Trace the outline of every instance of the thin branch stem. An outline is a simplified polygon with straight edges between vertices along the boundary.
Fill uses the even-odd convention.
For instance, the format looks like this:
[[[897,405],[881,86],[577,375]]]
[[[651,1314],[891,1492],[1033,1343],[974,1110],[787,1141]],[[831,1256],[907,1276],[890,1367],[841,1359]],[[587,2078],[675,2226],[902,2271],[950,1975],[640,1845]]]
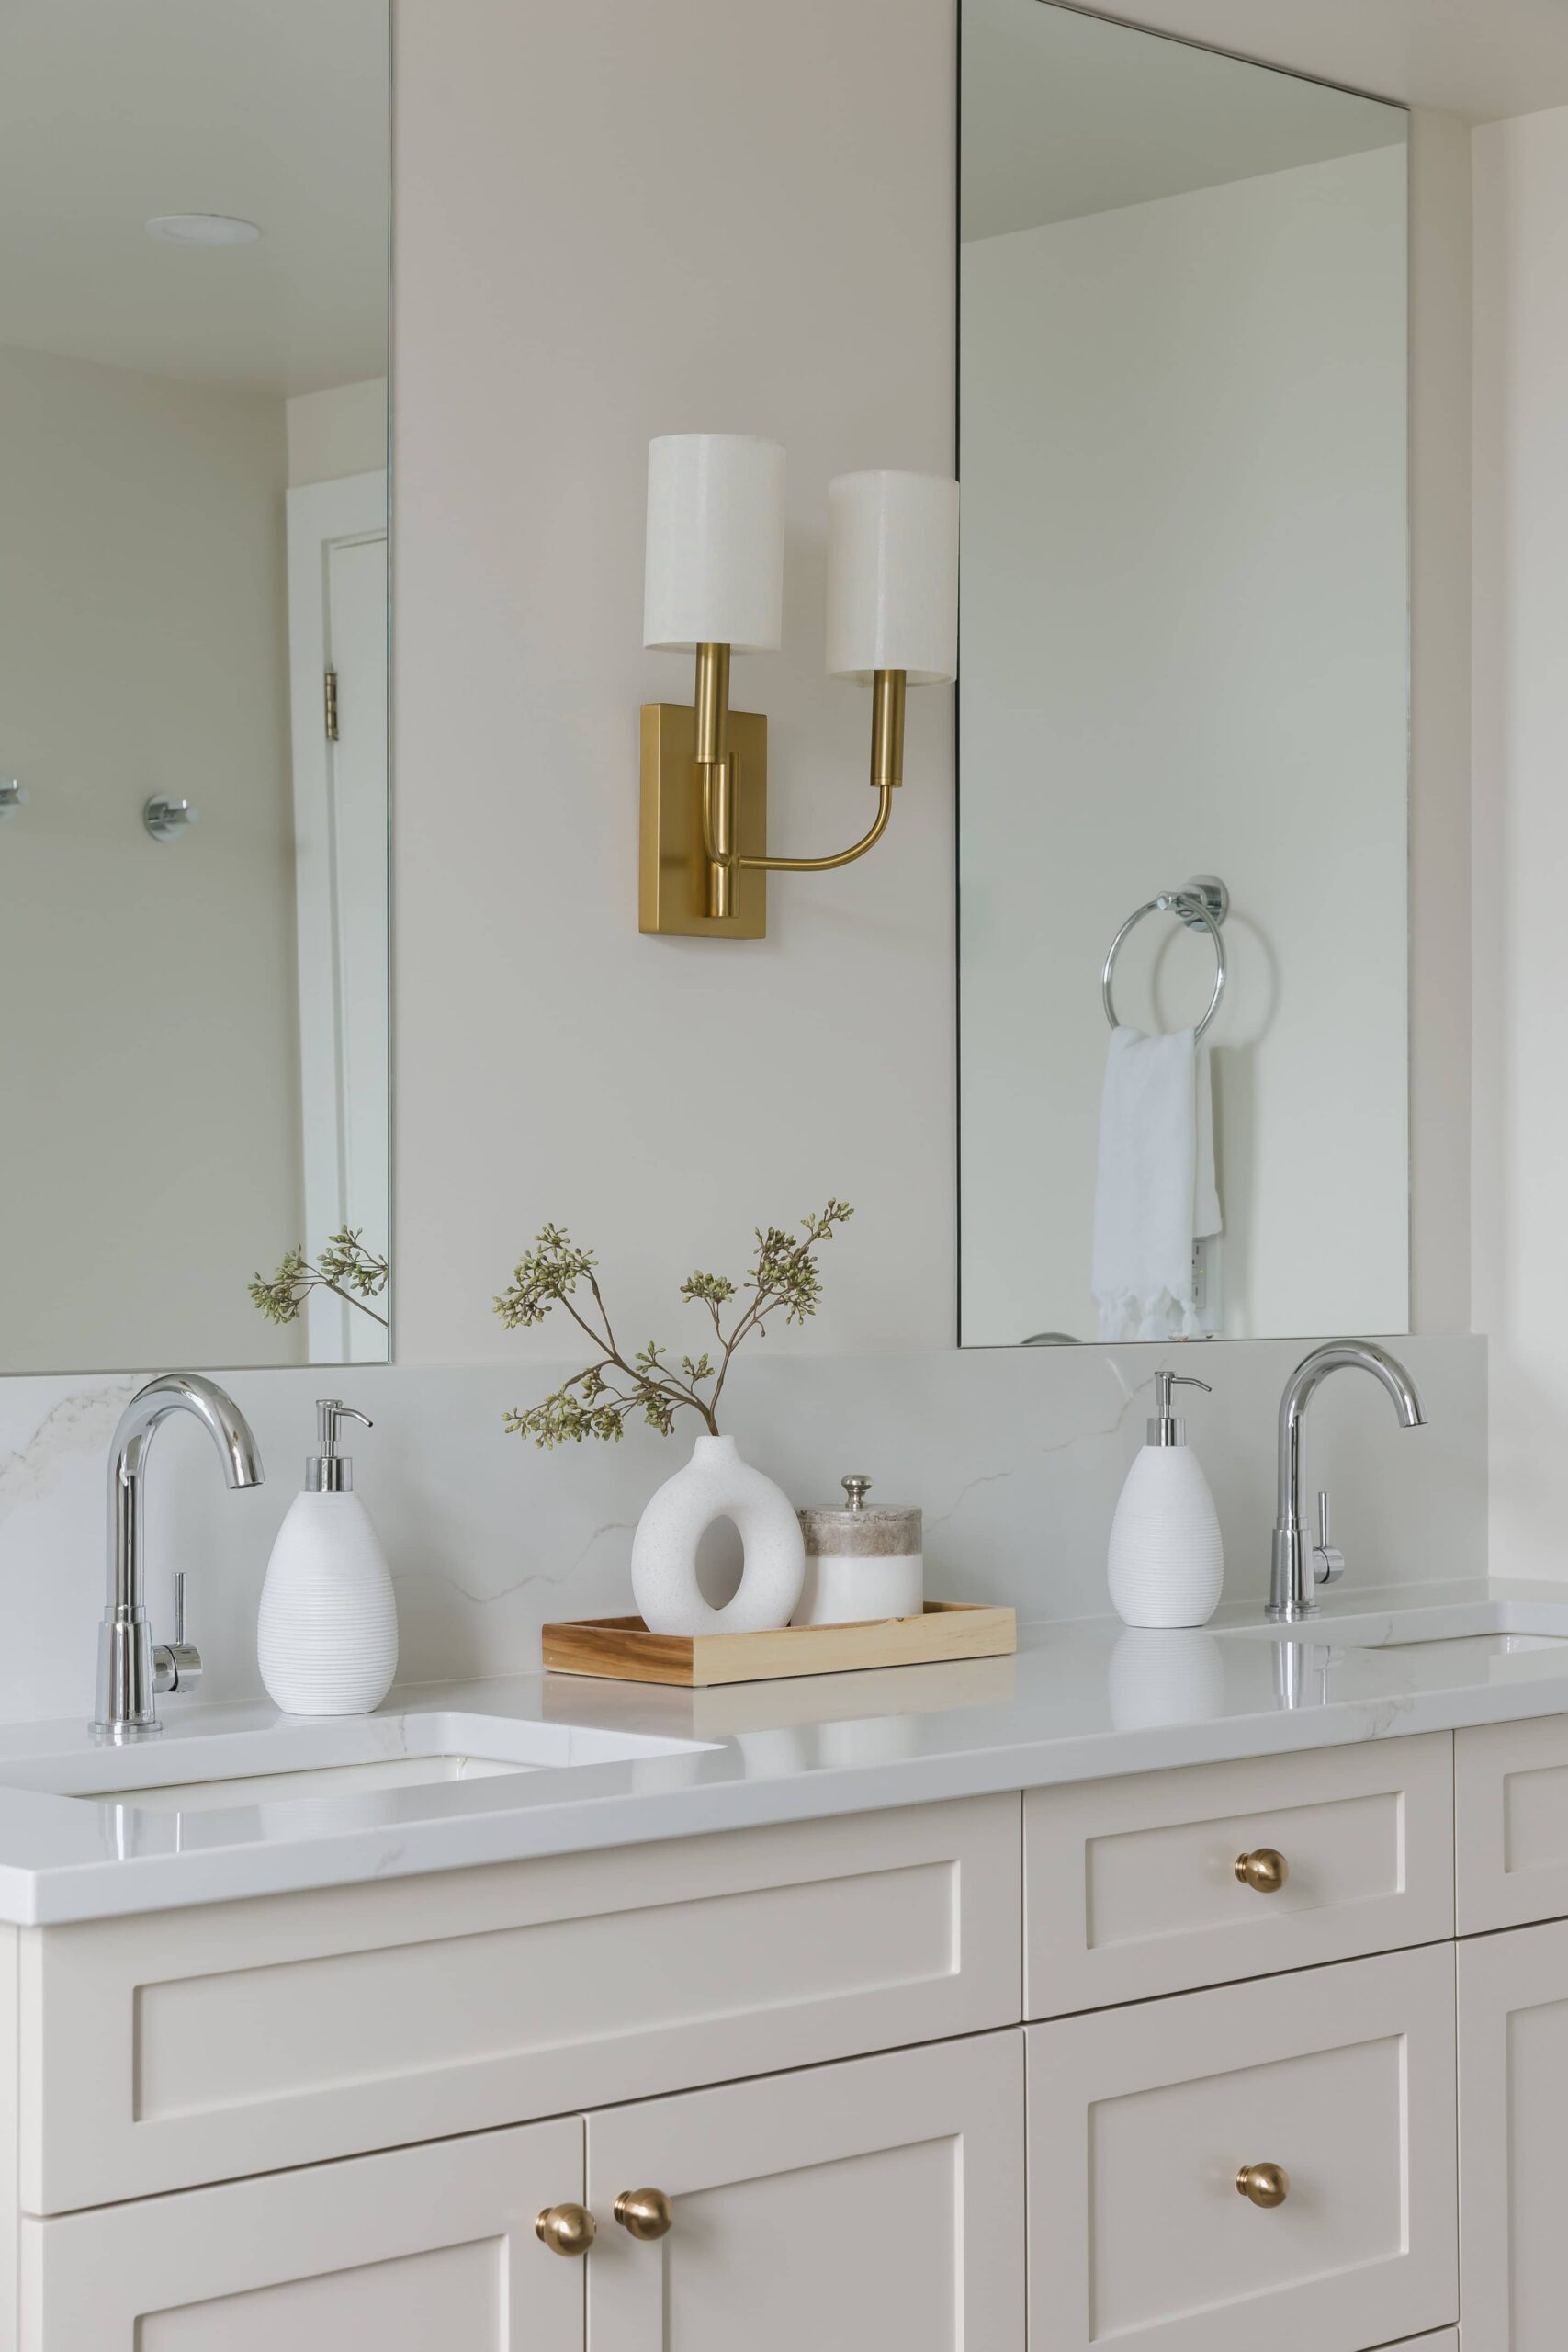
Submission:
[[[379,1314],[364,1301],[324,1276],[316,1278],[320,1284],[385,1328],[389,1329],[389,1319]]]

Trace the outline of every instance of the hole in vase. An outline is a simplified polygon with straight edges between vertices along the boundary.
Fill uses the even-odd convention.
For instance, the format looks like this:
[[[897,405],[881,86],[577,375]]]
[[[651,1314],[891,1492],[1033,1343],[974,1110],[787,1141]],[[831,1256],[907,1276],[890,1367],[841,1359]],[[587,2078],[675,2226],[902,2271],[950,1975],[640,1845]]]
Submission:
[[[710,1607],[722,1608],[732,1599],[739,1585],[743,1564],[743,1548],[739,1529],[728,1516],[714,1520],[704,1532],[695,1553],[695,1573],[699,1592]]]

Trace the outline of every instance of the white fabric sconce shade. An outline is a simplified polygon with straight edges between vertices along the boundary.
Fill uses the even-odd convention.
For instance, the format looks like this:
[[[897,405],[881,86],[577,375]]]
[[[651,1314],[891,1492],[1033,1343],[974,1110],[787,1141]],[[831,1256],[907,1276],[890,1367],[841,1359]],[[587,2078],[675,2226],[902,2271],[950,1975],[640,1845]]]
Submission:
[[[907,671],[909,684],[945,683],[956,675],[959,485],[950,478],[886,469],[840,476],[829,487],[827,611],[827,672],[869,683],[877,671]]]
[[[649,443],[645,585],[645,647],[683,651],[705,643],[727,645],[739,651],[773,650],[782,642],[784,451],[777,443],[745,435],[700,434],[660,436]]]

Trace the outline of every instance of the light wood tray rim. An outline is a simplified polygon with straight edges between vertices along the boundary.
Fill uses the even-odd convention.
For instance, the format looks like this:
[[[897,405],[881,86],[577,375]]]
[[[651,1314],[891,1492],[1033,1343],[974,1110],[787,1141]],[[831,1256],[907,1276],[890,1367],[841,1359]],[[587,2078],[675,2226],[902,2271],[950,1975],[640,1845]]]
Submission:
[[[546,1671],[689,1687],[955,1661],[1010,1654],[1016,1650],[1016,1612],[1010,1606],[928,1600],[919,1617],[872,1619],[838,1624],[682,1637],[650,1634],[637,1615],[553,1623],[542,1628],[542,1655]]]

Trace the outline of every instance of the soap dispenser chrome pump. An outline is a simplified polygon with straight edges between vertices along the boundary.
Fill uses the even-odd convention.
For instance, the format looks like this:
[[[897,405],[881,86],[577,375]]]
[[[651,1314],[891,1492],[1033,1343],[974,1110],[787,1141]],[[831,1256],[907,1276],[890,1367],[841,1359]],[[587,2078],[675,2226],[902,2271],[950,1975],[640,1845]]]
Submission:
[[[1194,1453],[1187,1446],[1185,1422],[1171,1409],[1174,1386],[1190,1385],[1209,1393],[1208,1383],[1164,1370],[1155,1375],[1156,1413],[1147,1422],[1146,1437],[1124,1484],[1111,1530],[1108,1563],[1111,1599],[1119,1614],[1128,1625],[1151,1628],[1196,1627],[1206,1623],[1220,1600],[1224,1576],[1223,1541],[1212,1493]]]
[[[354,1489],[353,1459],[337,1453],[340,1426],[345,1419],[356,1422],[368,1430],[375,1426],[368,1417],[337,1400],[317,1400],[318,1452],[306,1462],[306,1492],[345,1493]]]
[[[369,1419],[337,1399],[318,1400],[317,1452],[307,1459],[304,1491],[296,1497],[277,1535],[264,1586],[257,1628],[258,1663],[267,1692],[282,1712],[303,1715],[332,1716],[370,1713],[381,1702],[395,1676],[398,1653],[397,1609],[390,1571],[369,1517],[354,1489],[353,1463],[338,1450],[341,1426],[351,1419],[369,1430]]]

